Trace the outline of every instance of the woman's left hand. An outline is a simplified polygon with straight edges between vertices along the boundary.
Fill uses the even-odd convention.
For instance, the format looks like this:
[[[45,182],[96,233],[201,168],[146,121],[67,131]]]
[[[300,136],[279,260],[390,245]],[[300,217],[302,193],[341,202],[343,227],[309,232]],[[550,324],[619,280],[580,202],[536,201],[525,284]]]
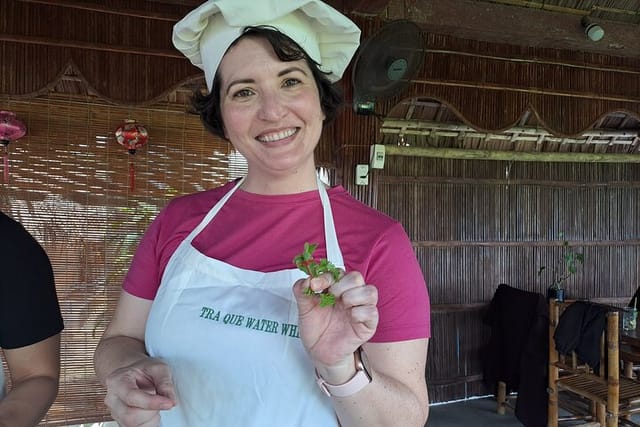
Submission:
[[[363,277],[358,271],[343,274],[335,283],[331,274],[326,273],[315,278],[300,279],[294,285],[294,293],[298,306],[300,335],[304,346],[316,365],[324,366],[329,368],[353,360],[354,351],[372,337],[376,330],[379,318],[377,306],[378,294],[375,286],[365,284]],[[327,290],[335,296],[335,304],[321,307],[319,297],[304,292],[309,287],[315,292]]]

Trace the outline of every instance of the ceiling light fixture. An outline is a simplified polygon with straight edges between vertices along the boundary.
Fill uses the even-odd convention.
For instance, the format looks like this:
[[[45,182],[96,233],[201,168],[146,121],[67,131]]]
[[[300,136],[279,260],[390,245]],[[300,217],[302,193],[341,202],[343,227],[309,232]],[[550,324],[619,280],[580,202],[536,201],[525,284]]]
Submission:
[[[584,16],[581,21],[581,23],[585,33],[589,39],[595,42],[601,40],[604,36],[604,29],[598,24],[592,21],[592,19],[588,16]]]

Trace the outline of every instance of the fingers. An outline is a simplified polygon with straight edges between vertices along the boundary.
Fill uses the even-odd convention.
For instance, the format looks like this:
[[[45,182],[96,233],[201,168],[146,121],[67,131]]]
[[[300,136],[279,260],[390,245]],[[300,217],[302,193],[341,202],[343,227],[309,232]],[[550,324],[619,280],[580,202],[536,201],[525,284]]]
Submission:
[[[348,307],[353,307],[365,305],[376,305],[378,301],[378,295],[377,288],[372,285],[365,284],[364,279],[359,272],[354,271],[346,274],[338,281],[329,285],[329,291],[337,297],[342,299],[343,304]]]
[[[329,272],[321,274],[317,277],[311,278],[310,277],[308,286],[310,287],[312,291],[319,293],[332,286],[336,283],[342,280],[345,276],[344,270],[340,269],[339,270],[340,273],[338,278],[334,279],[333,275]]]
[[[347,307],[354,307],[362,305],[376,305],[378,301],[378,295],[376,286],[365,284],[364,279],[359,272],[355,271],[346,274],[343,272],[338,280],[334,280],[329,272],[314,278],[299,279],[294,286],[294,292],[298,298],[303,294],[305,289],[310,288],[313,292],[318,293],[327,290],[338,298],[341,298],[343,303]]]
[[[157,363],[146,369],[149,375],[152,379],[153,384],[158,395],[166,397],[171,406],[168,408],[159,408],[162,409],[168,409],[176,404],[177,400],[175,393],[175,390],[170,369],[165,363]]]
[[[366,284],[361,273],[354,271],[346,274],[342,272],[340,278],[335,282],[330,272],[315,278],[309,278],[298,280],[294,286],[294,293],[298,302],[300,313],[304,314],[314,309],[318,304],[318,300],[303,294],[304,290],[309,288],[314,292],[322,292],[326,290],[334,295],[344,309],[350,310],[350,315],[352,323],[360,323],[367,329],[375,331],[379,320],[379,315],[377,307],[378,293],[376,286]]]
[[[135,408],[154,410],[164,410],[169,409],[174,406],[173,401],[165,396],[158,394],[154,394],[138,389],[133,389],[126,392],[121,398],[122,402],[128,406]]]
[[[359,306],[354,306],[351,310],[351,317],[354,322],[361,323],[367,328],[374,331],[376,330],[379,320],[379,313],[377,307],[374,305],[361,305]]]
[[[157,427],[160,423],[160,418],[159,411],[151,410],[145,410],[138,408],[133,408],[122,404],[118,404],[114,406],[109,405],[107,401],[109,397],[108,395],[105,401],[111,410],[112,417],[117,421],[119,426],[124,427]]]
[[[176,405],[175,391],[168,366],[161,362],[151,359],[147,359],[134,365],[116,370],[106,379],[107,393],[104,401],[109,408],[114,419],[118,421],[122,427],[155,427],[159,425],[160,418],[159,411],[169,409]]]
[[[157,391],[159,395],[168,398],[165,402],[166,405],[171,405],[167,408],[160,408],[163,409],[169,409],[176,404],[177,400],[173,383],[171,378],[166,378],[157,384]]]

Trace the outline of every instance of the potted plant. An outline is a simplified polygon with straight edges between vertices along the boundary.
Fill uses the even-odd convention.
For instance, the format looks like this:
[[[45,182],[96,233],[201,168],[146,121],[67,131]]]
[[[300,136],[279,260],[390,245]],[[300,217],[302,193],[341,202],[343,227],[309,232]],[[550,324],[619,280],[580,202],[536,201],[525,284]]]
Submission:
[[[547,298],[552,298],[562,302],[565,296],[565,284],[567,279],[576,273],[579,266],[583,265],[584,261],[584,253],[576,251],[574,247],[573,248],[566,239],[562,244],[562,250],[560,259],[549,269],[545,266],[540,267],[538,271],[538,277],[546,270],[551,270],[552,281],[547,290]]]

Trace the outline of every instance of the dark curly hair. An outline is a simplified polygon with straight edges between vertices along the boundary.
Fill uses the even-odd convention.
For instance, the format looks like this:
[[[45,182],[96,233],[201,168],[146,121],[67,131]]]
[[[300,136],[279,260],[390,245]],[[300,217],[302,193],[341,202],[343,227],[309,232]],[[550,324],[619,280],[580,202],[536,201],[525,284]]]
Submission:
[[[319,65],[294,41],[286,35],[271,26],[248,26],[243,30],[243,34],[234,41],[230,47],[234,45],[244,37],[260,37],[265,39],[269,42],[278,58],[282,61],[288,61],[305,60],[309,67],[318,88],[321,106],[325,117],[324,124],[330,123],[335,117],[337,112],[343,101],[342,96],[337,87],[333,85],[324,72],[319,69]],[[199,115],[206,129],[214,135],[225,138],[224,125],[222,118],[220,103],[220,77],[217,71],[212,84],[212,91],[207,94],[199,89],[194,92],[191,100],[193,108]]]

